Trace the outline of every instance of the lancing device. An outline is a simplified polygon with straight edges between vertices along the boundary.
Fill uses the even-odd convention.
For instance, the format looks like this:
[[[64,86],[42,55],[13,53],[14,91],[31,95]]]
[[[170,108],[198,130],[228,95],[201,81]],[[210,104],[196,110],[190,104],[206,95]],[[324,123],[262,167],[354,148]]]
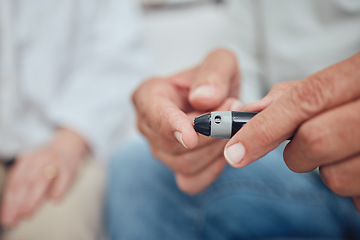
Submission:
[[[247,112],[225,111],[215,111],[217,112],[206,113],[199,116],[195,118],[194,123],[194,127],[195,131],[201,134],[215,138],[221,138],[230,139],[234,135],[235,135],[237,131],[253,117],[258,113],[254,112]]]
[[[206,113],[199,116],[194,119],[194,127],[195,131],[201,134],[215,138],[219,138],[230,139],[234,135],[253,117],[258,113],[256,112],[247,112],[225,111],[215,111],[217,112]],[[293,138],[291,137],[286,140],[290,140]]]

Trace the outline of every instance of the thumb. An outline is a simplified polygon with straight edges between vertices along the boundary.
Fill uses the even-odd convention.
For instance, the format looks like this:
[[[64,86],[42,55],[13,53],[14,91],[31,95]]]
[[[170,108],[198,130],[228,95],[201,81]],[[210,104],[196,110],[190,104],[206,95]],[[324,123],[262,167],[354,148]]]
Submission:
[[[209,54],[204,61],[198,68],[190,87],[189,100],[190,103],[195,109],[203,111],[216,108],[228,97],[237,97],[239,89],[239,75],[238,64],[235,55],[230,51],[223,49],[219,49]]]

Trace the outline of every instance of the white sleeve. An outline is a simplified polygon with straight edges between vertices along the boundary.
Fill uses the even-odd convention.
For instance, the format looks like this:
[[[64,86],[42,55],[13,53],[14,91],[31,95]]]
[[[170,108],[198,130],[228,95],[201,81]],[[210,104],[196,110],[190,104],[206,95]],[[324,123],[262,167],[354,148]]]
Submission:
[[[98,158],[106,158],[109,152],[121,135],[121,130],[127,129],[128,115],[131,110],[130,95],[143,77],[144,61],[140,30],[140,13],[136,0],[119,0],[95,1],[81,0],[76,10],[73,32],[72,55],[67,73],[65,74],[59,95],[54,98],[47,111],[49,117],[55,126],[60,126],[70,128],[86,139],[94,155]]]

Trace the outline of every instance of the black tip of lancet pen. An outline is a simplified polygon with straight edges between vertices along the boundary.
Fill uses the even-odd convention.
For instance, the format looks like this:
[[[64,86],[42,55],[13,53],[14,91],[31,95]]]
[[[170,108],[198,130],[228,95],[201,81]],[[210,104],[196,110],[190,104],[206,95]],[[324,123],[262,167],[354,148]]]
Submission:
[[[206,136],[210,136],[211,130],[211,115],[210,113],[206,113],[199,116],[194,119],[194,127],[195,131]]]

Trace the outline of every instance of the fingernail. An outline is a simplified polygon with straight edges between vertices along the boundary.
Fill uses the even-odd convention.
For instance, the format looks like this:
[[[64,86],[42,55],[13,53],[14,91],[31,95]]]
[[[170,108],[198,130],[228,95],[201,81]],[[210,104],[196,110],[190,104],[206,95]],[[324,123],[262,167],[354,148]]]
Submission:
[[[184,144],[184,142],[182,138],[182,133],[178,131],[177,130],[174,134],[174,135],[179,142],[186,148],[188,147]]]
[[[214,86],[210,85],[202,85],[197,88],[192,92],[190,97],[193,98],[209,98],[214,96],[215,93],[216,95],[216,90]]]
[[[235,165],[239,164],[244,157],[245,155],[245,150],[244,146],[240,143],[237,143],[230,146],[225,149],[224,154],[225,157],[228,162]]]
[[[231,104],[230,111],[241,111],[243,106],[242,107],[242,103],[240,101],[235,101],[232,105]]]

